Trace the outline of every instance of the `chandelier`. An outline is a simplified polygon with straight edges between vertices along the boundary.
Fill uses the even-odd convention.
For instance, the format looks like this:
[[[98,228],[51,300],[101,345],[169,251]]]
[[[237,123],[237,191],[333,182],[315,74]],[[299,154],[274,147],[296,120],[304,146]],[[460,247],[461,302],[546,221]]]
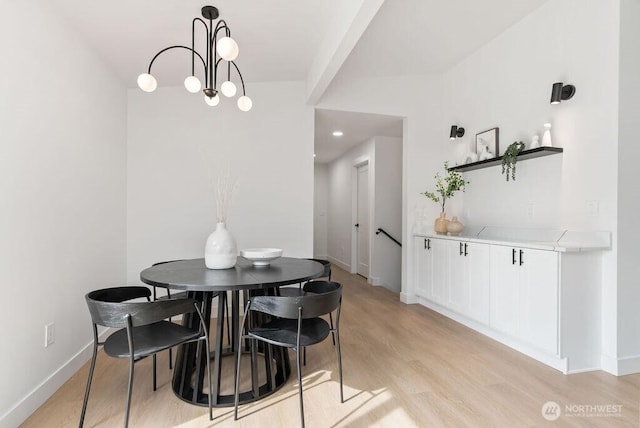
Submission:
[[[238,108],[243,111],[249,111],[252,106],[252,101],[246,94],[245,87],[241,72],[235,62],[239,52],[238,46],[235,40],[231,38],[231,32],[226,22],[220,18],[214,28],[213,21],[219,17],[218,8],[211,6],[204,6],[201,10],[203,19],[197,17],[192,20],[192,42],[191,47],[179,45],[170,46],[159,51],[152,59],[149,65],[147,73],[139,74],[137,81],[138,85],[144,92],[153,92],[157,87],[157,80],[151,73],[151,69],[156,58],[164,52],[175,49],[185,49],[191,52],[191,73],[184,81],[185,88],[192,93],[198,93],[202,87],[202,82],[196,75],[196,56],[202,64],[204,71],[204,100],[210,106],[217,106],[220,101],[220,93],[226,97],[233,97],[237,91],[236,85],[231,81],[232,67],[237,72],[242,88],[242,94],[237,101]],[[206,51],[203,57],[195,48],[195,32],[198,21],[204,26],[206,33]],[[226,79],[220,86],[219,91],[217,86],[219,66],[223,75],[226,70]]]

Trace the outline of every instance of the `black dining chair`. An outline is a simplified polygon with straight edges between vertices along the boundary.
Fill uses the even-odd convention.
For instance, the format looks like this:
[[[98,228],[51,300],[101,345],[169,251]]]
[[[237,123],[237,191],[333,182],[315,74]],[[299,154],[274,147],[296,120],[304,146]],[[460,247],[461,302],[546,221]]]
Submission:
[[[83,404],[79,426],[83,426],[97,355],[98,347],[103,346],[104,352],[111,357],[129,359],[129,373],[124,427],[128,427],[134,372],[134,363],[146,357],[178,345],[196,341],[203,342],[206,349],[210,349],[207,325],[204,319],[198,302],[194,299],[187,299],[156,301],[148,301],[151,293],[148,288],[139,286],[100,289],[90,292],[85,297],[91,316],[94,336],[93,353]],[[168,317],[193,313],[197,313],[200,320],[199,330],[195,330],[167,321]],[[102,342],[98,340],[97,325],[119,329]],[[213,421],[211,387],[209,393],[209,418]],[[211,371],[207,359],[207,375],[211,386]],[[146,298],[147,302],[131,301],[138,298]]]
[[[303,394],[301,370],[301,347],[306,347],[322,342],[331,332],[335,332],[336,345],[340,386],[340,400],[344,403],[343,392],[342,366],[339,336],[339,326],[342,295],[342,285],[336,282],[322,281],[308,283],[313,285],[308,291],[296,296],[255,296],[248,299],[244,314],[242,325],[239,331],[239,343],[244,339],[263,342],[292,349],[296,352],[296,360],[301,420],[302,427],[304,427],[304,415]],[[256,312],[272,316],[271,320],[261,325],[247,328],[244,334],[249,312]],[[238,420],[239,387],[241,352],[236,353],[236,374],[234,419]],[[334,329],[320,316],[331,313],[336,310],[336,321]],[[255,349],[256,343],[252,343],[252,348]]]
[[[292,296],[299,295],[303,287],[304,282],[300,282],[297,287],[290,287],[284,286],[278,287],[278,295],[287,296]],[[321,259],[308,258],[303,260],[309,260],[314,261],[320,263],[323,267],[323,271],[322,275],[317,278],[327,278],[328,281],[331,281],[331,265],[329,261]]]
[[[175,299],[183,299],[188,297],[187,292],[183,291],[176,293],[172,293],[170,288],[166,288],[166,294],[158,296],[157,291],[157,286],[152,284],[153,292],[153,301]],[[153,358],[153,369],[154,375],[153,386],[153,390],[156,391],[156,356],[154,353]],[[173,358],[172,349],[169,347],[169,369],[173,369]],[[154,266],[180,261],[183,261],[179,259],[177,260],[163,261],[152,264]],[[227,333],[228,343],[231,343],[231,336],[229,323],[227,323]],[[228,317],[229,312],[228,303],[228,298],[225,308],[225,318]],[[168,321],[172,321],[170,317]]]

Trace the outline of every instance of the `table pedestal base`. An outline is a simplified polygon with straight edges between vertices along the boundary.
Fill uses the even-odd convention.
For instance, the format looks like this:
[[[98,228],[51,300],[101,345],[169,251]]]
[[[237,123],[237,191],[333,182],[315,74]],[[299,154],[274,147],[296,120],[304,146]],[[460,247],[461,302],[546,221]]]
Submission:
[[[233,358],[240,347],[238,341],[239,317],[239,291],[232,291],[231,343],[226,349],[223,345],[225,317],[223,312],[227,302],[227,294],[223,292],[218,294],[218,310],[213,352],[208,351],[202,341],[181,345],[178,349],[172,384],[174,392],[180,399],[196,405],[208,406],[208,394],[203,391],[206,375],[206,359],[211,358],[212,381],[213,407],[229,407],[234,405],[233,389],[230,394],[220,395],[222,358]],[[279,389],[287,380],[291,372],[289,356],[286,348],[260,343],[257,348],[247,341],[242,352],[251,354],[251,389],[239,392],[239,404],[249,403],[269,395]],[[189,297],[204,303],[203,316],[207,319],[211,318],[212,307],[211,303],[216,294],[209,292],[189,292]],[[198,330],[199,320],[196,313],[184,315],[183,325]],[[265,383],[259,385],[259,369],[258,358],[264,358],[264,373]],[[235,359],[233,359],[233,385],[235,385]]]

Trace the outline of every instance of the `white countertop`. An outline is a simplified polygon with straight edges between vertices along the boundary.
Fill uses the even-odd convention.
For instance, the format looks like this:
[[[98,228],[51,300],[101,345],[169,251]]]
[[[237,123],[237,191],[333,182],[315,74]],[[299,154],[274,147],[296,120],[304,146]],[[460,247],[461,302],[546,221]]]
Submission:
[[[488,226],[480,227],[466,227],[459,236],[444,235],[436,234],[433,230],[433,226],[425,226],[423,227],[414,227],[414,236],[432,238],[481,243],[510,246],[517,246],[529,248],[561,252],[599,251],[611,249],[611,233],[606,231],[578,231],[547,229],[534,229],[504,228]]]

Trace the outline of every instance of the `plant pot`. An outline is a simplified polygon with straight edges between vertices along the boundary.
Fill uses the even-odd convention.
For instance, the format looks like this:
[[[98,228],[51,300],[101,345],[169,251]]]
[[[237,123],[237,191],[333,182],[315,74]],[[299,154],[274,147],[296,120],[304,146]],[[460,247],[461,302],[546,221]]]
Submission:
[[[212,269],[227,269],[232,268],[236,265],[237,257],[237,245],[235,239],[227,229],[225,223],[217,223],[215,231],[210,234],[207,240],[205,250],[205,263],[207,268]]]
[[[438,234],[446,234],[447,232],[447,225],[449,221],[446,217],[446,215],[443,211],[440,215],[435,221],[434,226],[434,231]]]

